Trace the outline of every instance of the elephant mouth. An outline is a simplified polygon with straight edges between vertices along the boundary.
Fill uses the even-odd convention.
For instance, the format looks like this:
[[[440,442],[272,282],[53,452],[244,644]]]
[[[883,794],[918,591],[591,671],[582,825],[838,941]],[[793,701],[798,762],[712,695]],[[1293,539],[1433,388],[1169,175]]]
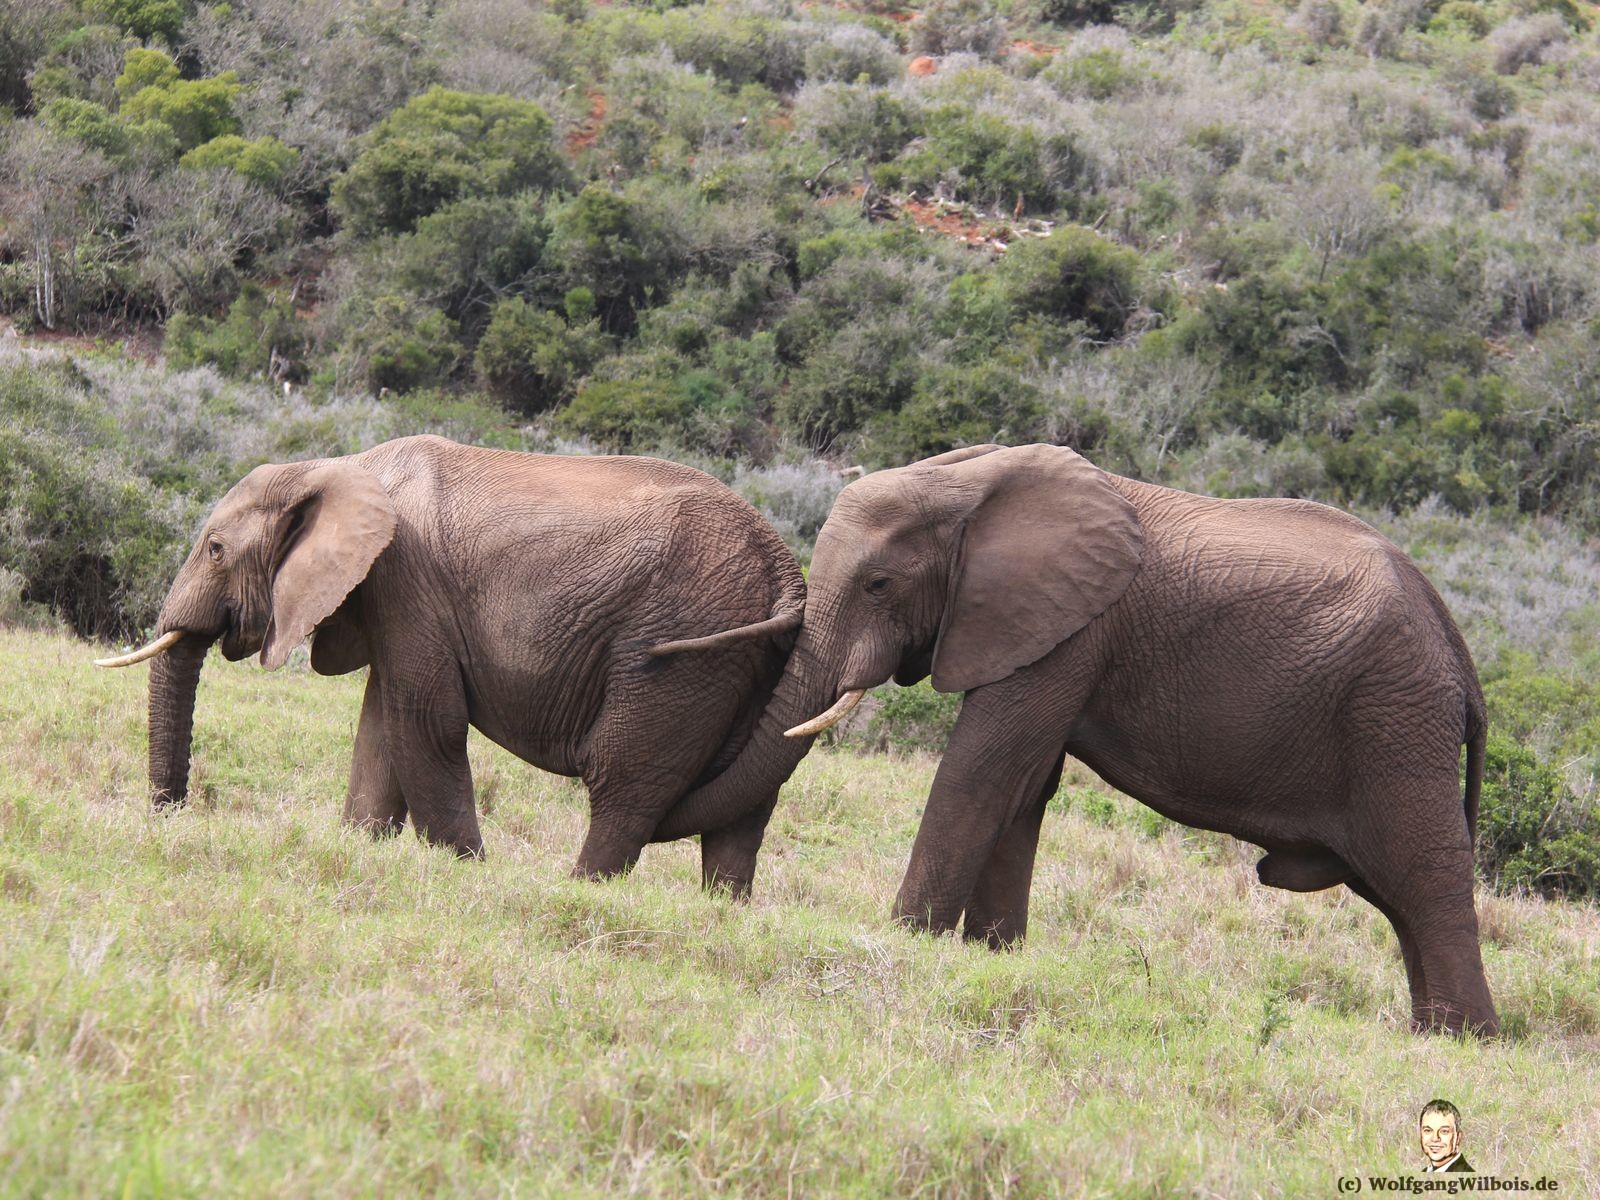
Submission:
[[[929,649],[908,654],[893,674],[894,682],[901,686],[911,686],[931,674],[933,651]]]
[[[237,608],[231,604],[224,607],[224,618],[220,641],[220,650],[227,661],[236,662],[258,652],[265,640],[265,632],[249,634],[245,632]]]

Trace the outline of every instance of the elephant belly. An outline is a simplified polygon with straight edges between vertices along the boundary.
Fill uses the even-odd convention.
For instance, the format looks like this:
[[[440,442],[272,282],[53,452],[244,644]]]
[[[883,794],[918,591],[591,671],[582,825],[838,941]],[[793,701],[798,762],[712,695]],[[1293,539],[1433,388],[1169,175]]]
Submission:
[[[530,679],[499,678],[468,685],[468,715],[471,725],[497,745],[541,770],[569,777],[581,775],[581,749],[599,715],[601,697],[590,698],[587,688],[562,679]]]
[[[1241,722],[1190,713],[1176,738],[1167,731],[1087,713],[1075,723],[1065,749],[1111,785],[1180,823],[1223,832],[1260,845],[1285,847],[1322,843],[1332,813],[1342,812],[1346,800],[1340,791],[1343,774],[1336,762],[1330,762],[1326,735],[1304,724],[1297,730],[1281,719],[1268,720],[1254,735],[1242,731]]]

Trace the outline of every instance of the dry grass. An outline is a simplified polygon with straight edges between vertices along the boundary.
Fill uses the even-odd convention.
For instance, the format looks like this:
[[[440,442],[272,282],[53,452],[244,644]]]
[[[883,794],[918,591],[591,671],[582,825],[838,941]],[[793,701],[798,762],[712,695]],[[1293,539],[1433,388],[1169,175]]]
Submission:
[[[1592,908],[1481,896],[1488,970],[1510,1036],[1492,1046],[1410,1036],[1395,940],[1374,911],[1340,892],[1291,897],[1254,884],[1251,854],[1228,839],[1159,825],[1079,771],[1045,829],[1028,946],[1004,956],[894,930],[885,920],[932,771],[930,761],[813,754],[784,794],[749,906],[702,894],[691,843],[652,848],[633,877],[595,886],[565,879],[586,819],[581,789],[475,744],[489,861],[461,864],[406,837],[375,844],[336,823],[360,683],[211,662],[201,683],[195,805],[169,818],[149,814],[143,793],[143,675],[91,672],[89,647],[52,634],[0,631],[0,712],[10,733],[0,767],[0,1195],[209,1195],[1258,1196],[1332,1194],[1339,1175],[1410,1169],[1415,1112],[1437,1093],[1461,1106],[1478,1169],[1560,1179],[1562,1195],[1600,1195],[1600,1126],[1591,1085],[1600,1056],[1600,915]]]

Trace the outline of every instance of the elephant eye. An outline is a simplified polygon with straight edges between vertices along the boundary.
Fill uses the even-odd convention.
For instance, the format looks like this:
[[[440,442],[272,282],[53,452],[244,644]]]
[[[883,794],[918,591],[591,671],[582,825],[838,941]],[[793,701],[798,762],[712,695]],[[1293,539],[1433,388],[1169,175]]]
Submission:
[[[866,582],[865,587],[868,592],[874,595],[880,595],[887,590],[891,581],[886,577],[876,577]]]
[[[213,539],[208,544],[207,551],[212,562],[220,562],[223,556],[223,547],[221,543]]]

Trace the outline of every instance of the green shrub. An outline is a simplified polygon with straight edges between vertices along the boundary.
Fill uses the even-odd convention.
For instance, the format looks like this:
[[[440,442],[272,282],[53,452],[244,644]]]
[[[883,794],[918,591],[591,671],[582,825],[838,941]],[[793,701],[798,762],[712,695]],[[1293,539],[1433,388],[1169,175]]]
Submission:
[[[882,702],[870,719],[864,737],[868,749],[907,752],[939,753],[943,751],[961,709],[962,695],[936,692],[926,679],[908,687],[882,687],[873,694]]]
[[[1487,747],[1485,776],[1478,822],[1477,857],[1480,870],[1498,891],[1525,889],[1548,897],[1561,895],[1576,899],[1600,896],[1600,815],[1592,801],[1581,801],[1573,795],[1558,771],[1538,761],[1532,751],[1503,735],[1491,734]]]
[[[40,119],[51,131],[79,142],[113,160],[127,155],[131,142],[129,132],[104,106],[88,100],[68,98],[50,100],[40,111]]]
[[[36,109],[42,109],[50,100],[62,98],[86,99],[108,107],[114,102],[115,65],[124,62],[127,51],[137,44],[128,34],[112,25],[82,25],[65,33],[50,44],[48,52],[36,61],[27,82]],[[0,33],[0,44],[10,41],[13,49],[18,48],[14,40],[18,31],[12,30],[9,38]],[[0,53],[0,64],[8,57]]]
[[[376,292],[400,291],[423,298],[461,325],[470,342],[487,324],[492,306],[502,298],[543,292],[549,285],[544,255],[550,232],[540,196],[527,192],[508,197],[476,197],[452,203],[418,221],[414,232],[376,240],[365,259],[360,287]]]
[[[152,623],[172,573],[181,559],[189,513],[117,461],[114,426],[90,402],[72,365],[36,366],[0,367],[0,561],[23,579],[22,601],[47,605],[83,637],[130,638]]]
[[[931,110],[924,118],[927,147],[881,172],[885,186],[932,186],[953,170],[958,175],[960,196],[978,203],[1030,210],[1053,209],[1082,165],[1072,137],[1064,132],[1043,136],[1030,126],[1014,124],[993,113],[979,111],[966,104],[946,104]]]
[[[129,51],[124,72],[115,83],[120,100],[119,117],[131,129],[155,123],[170,130],[180,150],[187,150],[224,135],[238,133],[238,123],[232,112],[232,104],[241,89],[236,73],[230,70],[211,78],[188,80],[181,78],[173,61],[157,50],[137,49]]]
[[[176,44],[188,6],[178,0],[84,0],[85,11],[144,40],[159,39],[171,44]]]
[[[911,396],[897,412],[876,417],[868,425],[869,458],[877,465],[900,465],[961,447],[992,442],[1022,444],[1039,439],[1045,413],[1037,385],[1012,369],[992,361],[970,366],[935,367],[921,373]]]
[[[572,323],[560,312],[537,308],[518,296],[494,305],[488,326],[478,345],[475,358],[475,371],[490,391],[526,413],[538,412],[573,398],[579,382],[609,349],[609,340],[593,318]]]
[[[1119,246],[1084,227],[1068,225],[1057,229],[1047,238],[1022,240],[1012,248],[996,269],[996,280],[1016,313],[1036,313],[1060,322],[1081,321],[1099,338],[1120,337],[1129,317],[1141,301],[1143,266],[1136,252]]]
[[[249,141],[235,134],[225,134],[197,146],[182,156],[178,165],[191,169],[230,169],[264,187],[274,186],[299,160],[299,151],[269,136]]]
[[[565,187],[569,172],[553,144],[553,122],[537,104],[508,96],[466,93],[435,86],[386,117],[368,136],[351,166],[335,183],[333,196],[336,209],[352,231],[363,236],[410,231],[424,217],[459,199]]]
[[[555,425],[556,431],[567,436],[587,438],[601,449],[624,453],[653,448],[678,433],[690,412],[692,400],[669,381],[645,378],[636,380],[592,381],[581,388],[573,401],[557,415]]]
[[[1106,100],[1123,92],[1134,90],[1148,79],[1148,75],[1130,64],[1119,48],[1107,47],[1079,54],[1058,56],[1043,73],[1043,78],[1064,96],[1077,99]]]
[[[361,294],[349,299],[339,312],[340,326],[348,332],[342,349],[347,360],[352,361],[364,382],[372,391],[399,391],[438,385],[451,376],[465,356],[456,325],[445,314],[406,293],[387,292],[375,295]]]
[[[164,349],[169,362],[177,369],[210,363],[229,376],[271,375],[275,379],[302,380],[306,373],[305,361],[310,335],[287,297],[271,294],[252,283],[246,283],[223,319],[213,320],[183,312],[175,313],[168,323]]]
[[[638,310],[670,280],[676,257],[668,231],[636,200],[593,183],[553,210],[549,260],[560,269],[568,287],[585,287],[592,292],[603,327],[610,333],[631,333],[636,323]]]

